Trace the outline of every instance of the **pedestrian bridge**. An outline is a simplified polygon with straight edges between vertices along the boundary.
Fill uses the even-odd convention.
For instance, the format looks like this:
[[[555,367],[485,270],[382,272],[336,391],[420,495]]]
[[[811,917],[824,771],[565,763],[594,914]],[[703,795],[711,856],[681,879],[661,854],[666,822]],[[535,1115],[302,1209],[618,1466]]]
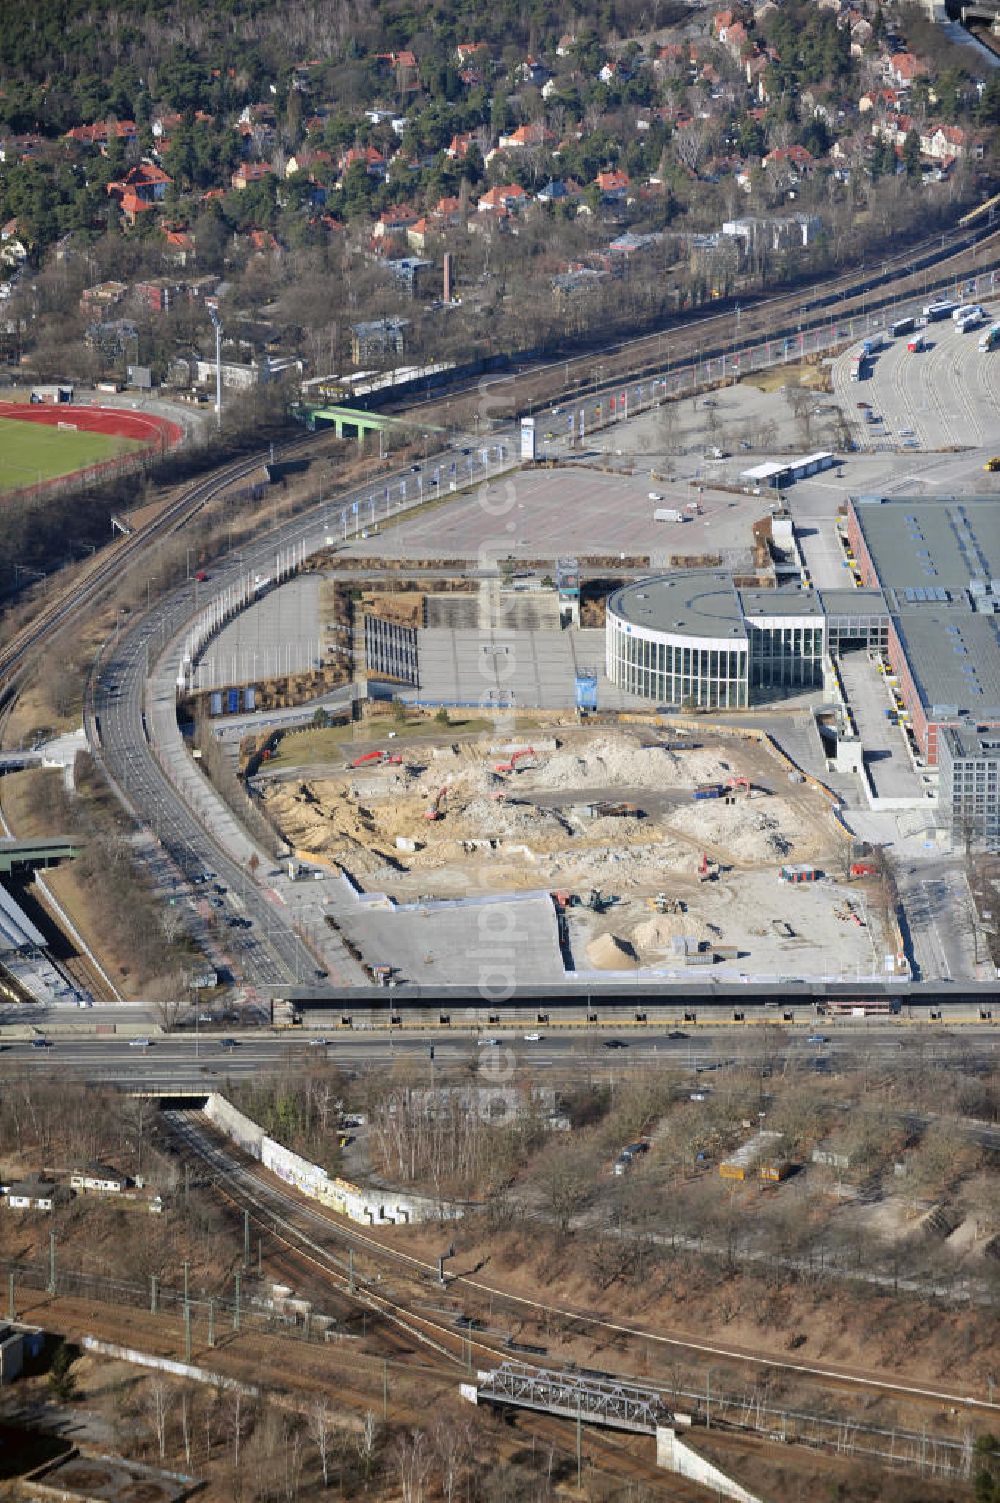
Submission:
[[[594,1425],[652,1435],[659,1429],[673,1424],[673,1417],[657,1391],[636,1386],[607,1375],[590,1375],[533,1368],[516,1363],[505,1363],[495,1370],[478,1372],[476,1384],[461,1384],[461,1393],[468,1401],[532,1409]]]

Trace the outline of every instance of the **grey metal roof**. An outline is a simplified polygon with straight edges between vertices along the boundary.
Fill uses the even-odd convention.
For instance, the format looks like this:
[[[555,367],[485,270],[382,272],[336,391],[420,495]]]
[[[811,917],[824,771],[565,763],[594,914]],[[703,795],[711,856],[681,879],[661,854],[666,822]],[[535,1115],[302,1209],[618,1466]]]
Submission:
[[[902,608],[907,590],[960,592],[966,590],[973,577],[1000,577],[1000,499],[994,496],[934,497],[853,497],[860,528],[883,589],[898,592]]]
[[[745,614],[749,617],[759,616],[766,617],[784,616],[821,618],[823,613],[820,600],[815,591],[795,588],[785,589],[749,588],[738,591]]]
[[[881,590],[869,588],[855,588],[851,589],[823,589],[818,592],[825,614],[830,617],[888,616],[888,606]]]
[[[707,569],[680,571],[628,585],[616,591],[608,599],[608,610],[628,623],[667,633],[676,632],[714,638],[732,638],[734,642],[747,639],[739,597],[728,571]]]
[[[923,703],[932,713],[935,706],[956,708],[959,715],[982,719],[1000,716],[1000,616],[928,604],[911,608],[894,615],[894,624]],[[939,718],[956,718],[942,713]]]

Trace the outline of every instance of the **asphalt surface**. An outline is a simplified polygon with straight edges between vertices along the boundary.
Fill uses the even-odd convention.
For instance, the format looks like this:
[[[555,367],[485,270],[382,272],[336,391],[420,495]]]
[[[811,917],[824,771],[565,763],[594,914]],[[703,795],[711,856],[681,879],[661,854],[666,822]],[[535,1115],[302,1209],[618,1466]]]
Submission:
[[[173,708],[184,629],[206,602],[206,587],[193,580],[171,594],[143,617],[122,627],[107,646],[94,685],[88,735],[129,810],[154,833],[181,877],[197,892],[204,875],[241,894],[242,913],[252,926],[226,935],[222,952],[252,990],[290,981],[305,981],[316,976],[318,961],[277,906],[247,878],[246,863],[255,853],[263,864],[268,855],[258,851],[184,751]],[[360,487],[331,503],[320,504],[213,567],[209,589],[214,597],[254,574],[272,574],[276,555],[305,543],[307,552],[323,547],[341,530],[360,531],[367,520],[370,487]],[[476,454],[462,455],[471,442],[429,457],[420,474],[456,467],[456,479],[469,480],[482,466]],[[410,466],[383,479],[384,487],[408,485],[411,503],[416,501]],[[513,452],[513,433],[492,436],[492,443],[505,442],[508,458]],[[363,973],[339,978],[364,983]]]
[[[4,1042],[0,1051],[0,1072],[46,1072],[53,1070],[134,1090],[219,1090],[224,1081],[274,1071],[290,1060],[325,1059],[351,1071],[408,1061],[415,1067],[424,1064],[428,1086],[439,1070],[464,1068],[472,1057],[480,1062],[480,1084],[509,1081],[511,1069],[522,1067],[572,1076],[606,1069],[617,1073],[658,1062],[703,1074],[710,1090],[711,1076],[721,1063],[760,1066],[765,1053],[772,1070],[784,1061],[813,1069],[815,1060],[836,1061],[863,1051],[867,1057],[896,1058],[905,1040],[898,1028],[883,1025],[846,1030],[822,1021],[776,1048],[755,1031],[684,1027],[654,1028],[639,1034],[614,1030],[550,1033],[543,1027],[442,1035],[442,1031],[301,1033],[283,1035],[211,1032],[149,1036],[149,1044],[118,1038],[51,1038],[43,1045],[25,1040]],[[922,1037],[922,1059],[954,1059],[956,1036],[944,1027]],[[975,1044],[977,1054],[997,1054],[997,1032],[971,1025],[962,1029],[961,1039]],[[1000,1128],[983,1127],[984,1141],[1000,1143]]]

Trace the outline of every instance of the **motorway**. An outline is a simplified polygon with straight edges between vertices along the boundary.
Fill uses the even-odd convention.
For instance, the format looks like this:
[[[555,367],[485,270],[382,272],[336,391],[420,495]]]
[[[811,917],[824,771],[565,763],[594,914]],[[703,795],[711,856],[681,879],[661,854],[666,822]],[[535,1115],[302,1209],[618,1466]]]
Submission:
[[[133,1090],[193,1092],[220,1089],[227,1079],[251,1078],[311,1059],[332,1063],[350,1073],[424,1063],[429,1085],[437,1072],[465,1070],[473,1057],[480,1062],[479,1084],[506,1083],[514,1070],[528,1069],[561,1077],[625,1072],[659,1063],[695,1073],[715,1070],[723,1063],[760,1069],[763,1062],[787,1061],[789,1067],[830,1069],[863,1055],[892,1062],[911,1041],[920,1044],[922,1061],[954,1062],[956,1053],[974,1049],[978,1057],[996,1057],[1000,1041],[987,1025],[966,1025],[956,1034],[943,1025],[913,1035],[878,1020],[855,1027],[824,1021],[794,1035],[772,1040],[756,1029],[659,1027],[558,1032],[541,1028],[538,1040],[524,1038],[531,1028],[459,1033],[426,1030],[334,1031],[327,1035],[237,1033],[230,1037],[217,1031],[150,1036],[148,1046],[119,1037],[47,1035],[47,1046],[12,1037],[0,1044],[0,1074],[46,1073],[58,1062],[59,1073]],[[982,1128],[991,1144],[1000,1147],[1000,1129]]]

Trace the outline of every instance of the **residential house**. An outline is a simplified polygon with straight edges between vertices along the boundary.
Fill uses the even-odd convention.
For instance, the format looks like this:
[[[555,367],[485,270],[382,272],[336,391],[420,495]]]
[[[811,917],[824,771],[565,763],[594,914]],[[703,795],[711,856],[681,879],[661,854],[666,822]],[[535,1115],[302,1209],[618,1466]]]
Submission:
[[[370,146],[364,148],[352,147],[343,154],[340,163],[341,182],[350,168],[357,163],[361,163],[364,167],[369,176],[384,179],[386,175],[388,165],[384,156],[375,148]]]
[[[299,172],[312,173],[319,169],[332,167],[333,161],[332,153],[324,149],[302,148],[288,157],[285,167],[285,178],[290,178]]]
[[[165,254],[170,260],[183,267],[195,259],[195,247],[193,239],[187,229],[161,227],[166,245]]]
[[[271,254],[279,252],[281,248],[278,241],[271,231],[260,229],[251,229],[247,234],[246,238],[250,251],[255,254]]]
[[[560,57],[568,55],[577,44],[577,38],[575,34],[571,33],[565,33],[560,38],[556,47],[556,55]]]
[[[395,205],[383,211],[376,222],[372,233],[376,239],[405,234],[420,218],[418,211],[408,205]]]
[[[719,36],[720,43],[737,62],[741,60],[745,53],[752,45],[747,29],[741,21],[734,21],[724,29],[724,33]]]
[[[629,174],[619,169],[600,172],[595,180],[602,197],[602,201],[606,203],[620,203],[625,201],[630,185]]]
[[[92,124],[75,126],[66,132],[66,139],[81,145],[96,145],[104,149],[109,141],[116,139],[127,143],[137,139],[137,128],[135,122],[130,120],[108,120]]]
[[[477,212],[482,213],[503,210],[515,212],[521,209],[527,201],[526,191],[519,184],[508,184],[495,187],[482,194],[477,204]]]
[[[767,72],[769,64],[769,59],[766,55],[759,53],[753,53],[745,59],[744,67],[747,84],[760,104],[766,104],[770,98],[770,93],[767,86]]]
[[[918,77],[925,76],[928,71],[927,65],[913,54],[908,52],[892,54],[885,66],[886,79],[901,88],[909,88]]]
[[[260,162],[248,162],[243,164],[232,173],[230,181],[233,188],[241,192],[246,190],[251,184],[265,181],[269,177],[274,174],[270,163]]]
[[[858,58],[862,57],[873,36],[873,29],[871,24],[864,16],[858,16],[850,26],[850,50],[853,57]]]
[[[901,94],[894,88],[885,87],[880,89],[867,91],[861,95],[858,101],[858,112],[865,113],[875,111],[889,114],[898,112],[902,105]]]
[[[416,71],[418,63],[415,53],[409,49],[404,49],[396,52],[379,53],[375,55],[375,61],[383,63],[393,70],[405,70]]]
[[[543,204],[554,205],[571,202],[577,202],[581,195],[580,186],[574,181],[557,179],[549,182],[537,193],[536,200]]]
[[[463,218],[463,211],[461,198],[454,196],[442,196],[433,207],[432,214],[434,219],[445,225],[453,227],[460,225]]]
[[[516,76],[521,83],[532,85],[541,89],[551,76],[550,70],[543,64],[533,57],[529,56],[516,70]]]
[[[27,261],[29,254],[29,246],[20,234],[17,218],[11,218],[0,229],[0,264],[8,268],[19,267]]]
[[[970,145],[968,133],[960,126],[937,125],[926,129],[921,133],[920,144],[922,153],[938,162],[960,158],[966,155]]]
[[[108,183],[106,192],[119,199],[123,206],[125,199],[133,196],[148,207],[163,201],[167,189],[173,181],[158,165],[144,161],[133,168],[121,179]]]
[[[473,142],[473,137],[471,133],[461,133],[452,137],[451,141],[445,151],[445,155],[454,160],[461,160],[466,156]]]
[[[457,57],[460,66],[477,65],[484,63],[489,55],[486,42],[459,43],[456,49]]]
[[[762,164],[765,168],[782,167],[792,169],[797,172],[805,174],[814,166],[815,160],[811,152],[803,146],[798,144],[794,144],[790,146],[776,148],[763,157]]]
[[[7,1189],[6,1200],[8,1207],[15,1210],[31,1210],[48,1213],[52,1212],[59,1200],[63,1198],[54,1183],[36,1180],[12,1183]]]
[[[554,143],[556,136],[541,123],[522,124],[509,135],[500,135],[497,150],[501,151],[543,147]]]

